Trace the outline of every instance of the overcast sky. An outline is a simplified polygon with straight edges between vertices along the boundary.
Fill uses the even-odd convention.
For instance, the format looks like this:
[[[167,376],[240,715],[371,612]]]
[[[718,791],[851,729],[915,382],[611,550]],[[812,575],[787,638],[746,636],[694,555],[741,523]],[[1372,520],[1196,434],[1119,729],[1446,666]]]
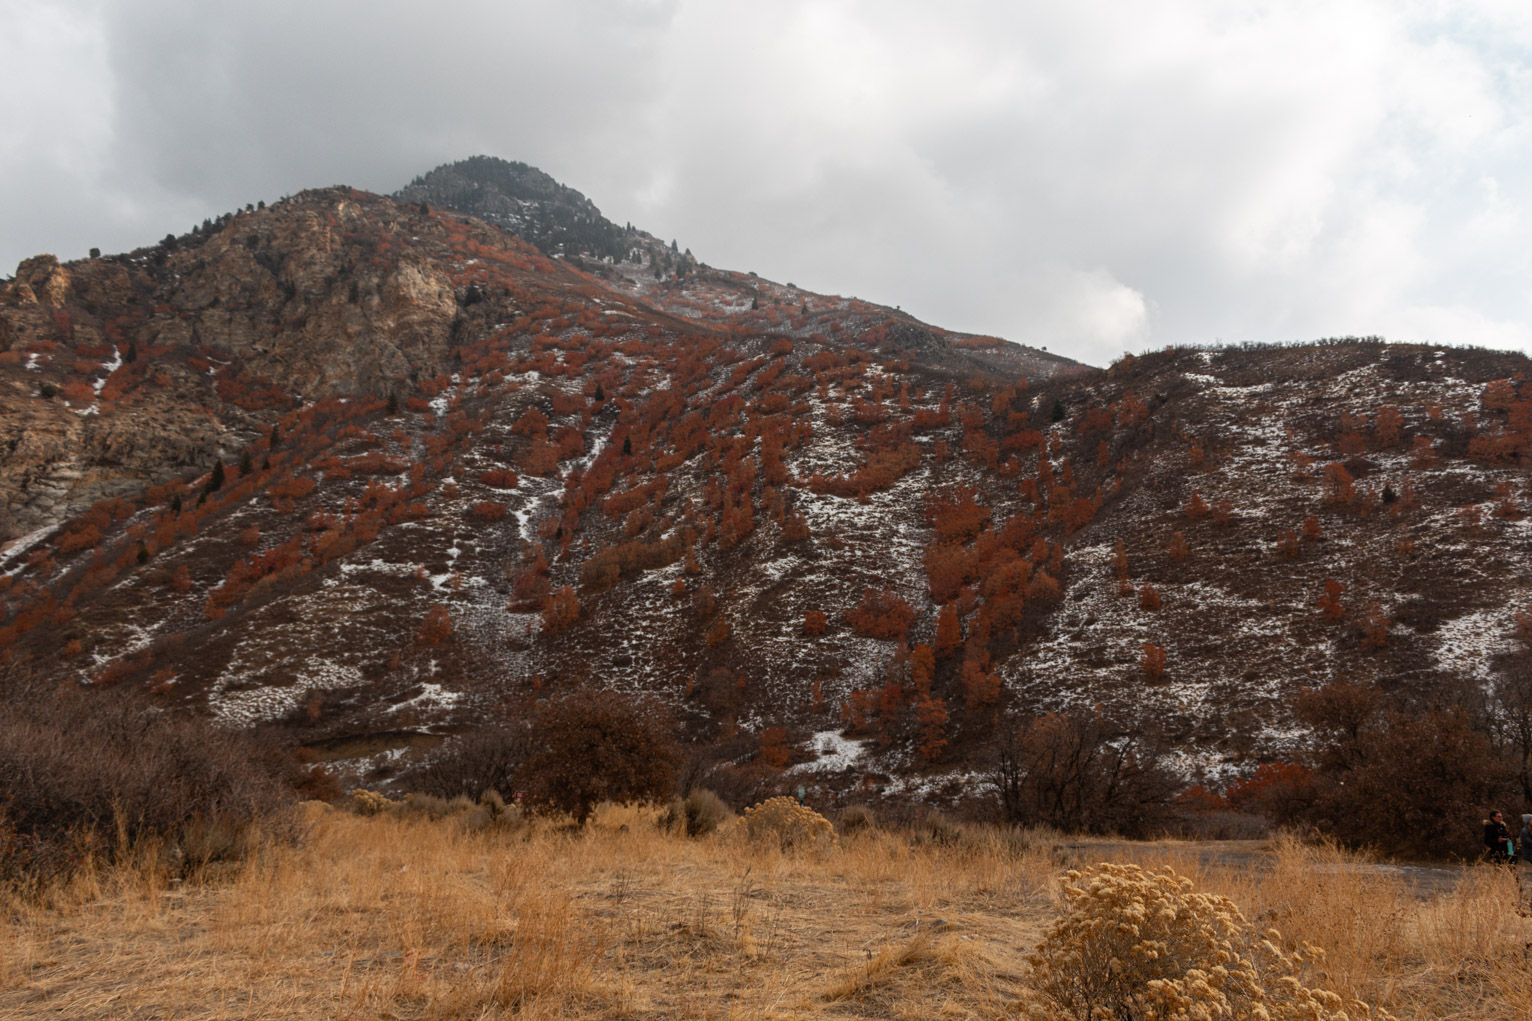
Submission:
[[[1532,349],[1532,2],[1122,0],[774,1],[598,0],[401,2],[393,0],[0,1],[0,274],[30,254],[129,250],[245,203],[338,182],[387,193],[437,164],[480,152],[530,162],[590,196],[608,217],[678,241],[707,263],[901,307],[940,326],[1004,336],[1100,364],[1126,351],[1190,342],[1305,339],[1354,334]]]

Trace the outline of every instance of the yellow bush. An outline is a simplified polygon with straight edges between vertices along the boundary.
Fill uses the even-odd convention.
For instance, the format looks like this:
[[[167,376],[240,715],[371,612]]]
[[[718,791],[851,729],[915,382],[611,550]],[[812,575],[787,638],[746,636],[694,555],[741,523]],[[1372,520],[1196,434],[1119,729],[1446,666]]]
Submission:
[[[800,804],[790,797],[779,796],[746,809],[744,815],[745,826],[751,842],[776,841],[782,849],[795,848],[819,849],[833,846],[836,842],[834,827],[829,821],[814,810]]]
[[[359,815],[370,816],[386,812],[395,807],[399,803],[392,800],[380,793],[359,788],[352,791],[350,805],[352,811]]]
[[[1306,987],[1300,979],[1306,964],[1322,959],[1323,951],[1306,943],[1296,950],[1283,950],[1276,930],[1257,931],[1228,898],[1194,892],[1191,881],[1168,870],[1147,873],[1137,865],[1104,864],[1066,874],[1063,911],[1029,959],[1039,999],[1030,1006],[1030,1015],[1038,1021],[1065,1019],[1084,1021],[1181,1021],[1356,1021],[1371,1016],[1368,1006],[1328,991]],[[1394,1021],[1380,1009],[1379,1021]]]

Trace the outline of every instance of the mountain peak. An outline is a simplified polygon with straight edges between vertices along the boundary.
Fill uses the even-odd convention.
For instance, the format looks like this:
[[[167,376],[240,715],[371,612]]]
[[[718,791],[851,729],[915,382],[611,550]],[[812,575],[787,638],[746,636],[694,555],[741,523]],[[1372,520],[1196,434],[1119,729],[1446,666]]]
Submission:
[[[511,231],[549,255],[580,255],[588,258],[622,260],[636,244],[649,240],[647,236],[608,221],[590,199],[529,164],[486,155],[477,155],[432,169],[392,195],[396,201],[438,206],[476,217]]]

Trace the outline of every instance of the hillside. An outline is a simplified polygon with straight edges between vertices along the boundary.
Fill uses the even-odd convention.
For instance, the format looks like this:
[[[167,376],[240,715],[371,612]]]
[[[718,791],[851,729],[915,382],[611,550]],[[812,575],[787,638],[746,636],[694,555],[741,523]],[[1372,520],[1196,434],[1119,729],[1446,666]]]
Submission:
[[[1526,502],[1532,399],[1523,355],[1351,340],[1282,347],[1166,350],[1097,370],[992,338],[952,334],[890,309],[707,267],[608,223],[588,200],[523,166],[469,163],[431,173],[392,199],[341,188],[309,192],[129,254],[64,264],[40,255],[0,287],[0,537],[0,646],[8,668],[62,681],[139,688],[161,704],[240,726],[274,722],[337,768],[374,781],[396,776],[466,730],[515,724],[539,698],[588,682],[652,694],[675,711],[689,740],[716,761],[758,761],[828,794],[867,784],[887,794],[953,799],[968,792],[1006,721],[1068,706],[1095,708],[1168,745],[1185,777],[1216,776],[1291,755],[1303,738],[1288,703],[1295,689],[1340,679],[1377,684],[1405,705],[1467,700],[1517,663],[1517,613],[1532,601]]]

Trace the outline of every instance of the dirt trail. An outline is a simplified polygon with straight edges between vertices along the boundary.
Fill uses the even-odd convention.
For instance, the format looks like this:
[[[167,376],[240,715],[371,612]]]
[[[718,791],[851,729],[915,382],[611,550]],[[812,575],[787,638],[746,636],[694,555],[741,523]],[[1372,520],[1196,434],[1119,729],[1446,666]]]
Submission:
[[[1105,840],[1074,840],[1060,843],[1061,850],[1078,858],[1078,864],[1089,864],[1093,853],[1127,858],[1149,846],[1161,853],[1195,856],[1201,865],[1269,871],[1276,857],[1267,843],[1260,840],[1143,843]],[[1355,870],[1402,878],[1413,887],[1418,898],[1425,899],[1451,892],[1471,869],[1490,867],[1482,865],[1450,865],[1379,861],[1327,867]],[[1532,889],[1532,873],[1524,866],[1519,866],[1524,887]]]

